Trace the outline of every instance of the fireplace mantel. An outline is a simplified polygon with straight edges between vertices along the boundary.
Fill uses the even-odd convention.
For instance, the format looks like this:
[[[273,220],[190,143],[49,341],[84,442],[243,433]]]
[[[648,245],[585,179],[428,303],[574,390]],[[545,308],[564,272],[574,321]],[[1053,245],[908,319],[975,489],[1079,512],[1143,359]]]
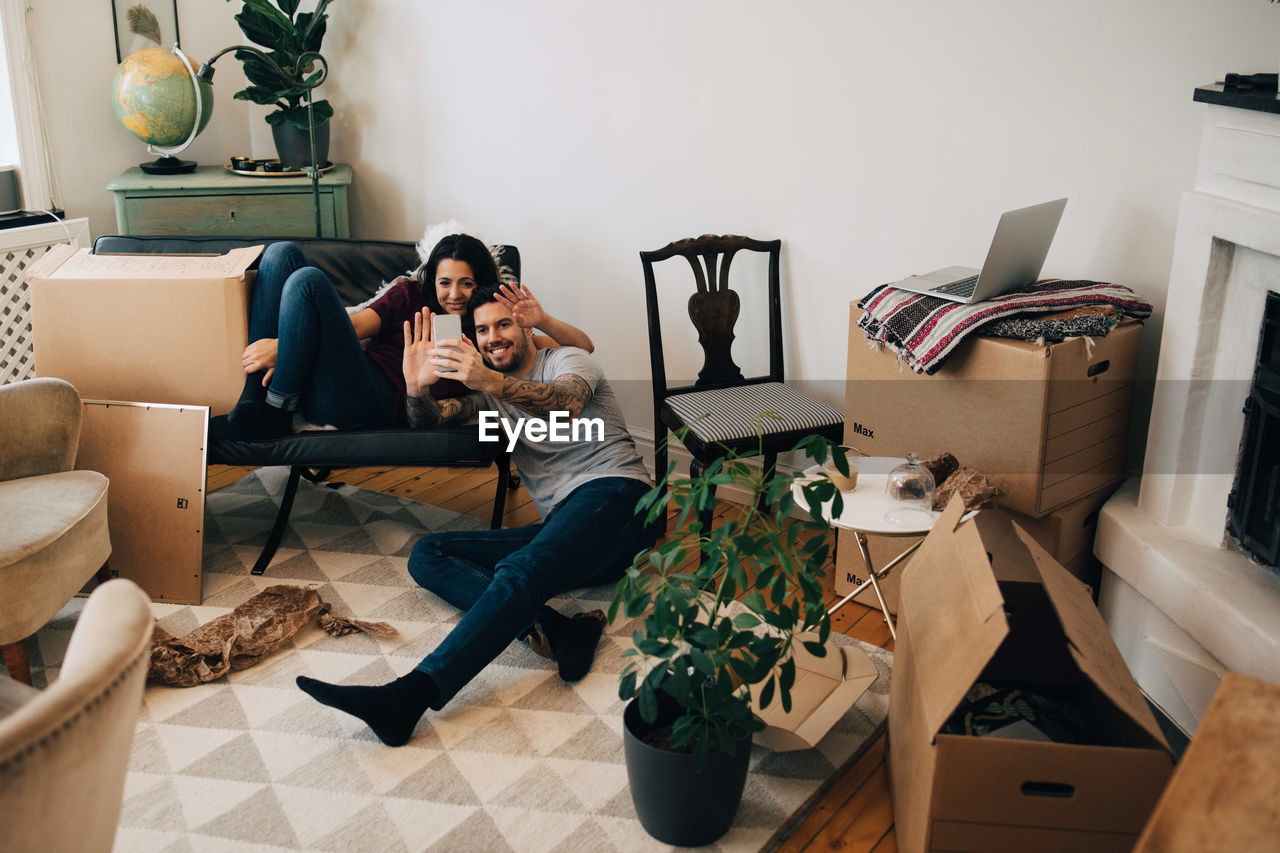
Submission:
[[[1273,92],[1250,96],[1248,108],[1219,99],[1234,94],[1197,89],[1196,100],[1207,103],[1195,187],[1182,197],[1166,302],[1157,379],[1143,471],[1104,506],[1094,550],[1106,567],[1100,588],[1100,608],[1140,686],[1180,727],[1193,732],[1225,670],[1232,669],[1280,684],[1280,575],[1226,545],[1227,507],[1244,421],[1241,409],[1251,377],[1267,289],[1280,290],[1280,103]]]
[[[1274,87],[1268,88],[1244,89],[1224,86],[1221,82],[1196,88],[1193,97],[1193,101],[1245,110],[1280,114],[1280,102]]]

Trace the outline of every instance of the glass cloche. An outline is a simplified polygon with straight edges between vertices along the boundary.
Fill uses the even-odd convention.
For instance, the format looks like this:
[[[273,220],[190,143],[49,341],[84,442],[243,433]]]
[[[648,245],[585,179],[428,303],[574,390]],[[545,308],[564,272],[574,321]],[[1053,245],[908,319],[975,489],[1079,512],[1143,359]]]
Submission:
[[[932,475],[919,461],[917,454],[909,452],[905,462],[891,470],[886,480],[885,491],[887,496],[897,504],[885,513],[885,517],[888,522],[909,527],[932,523],[932,508],[936,484]]]

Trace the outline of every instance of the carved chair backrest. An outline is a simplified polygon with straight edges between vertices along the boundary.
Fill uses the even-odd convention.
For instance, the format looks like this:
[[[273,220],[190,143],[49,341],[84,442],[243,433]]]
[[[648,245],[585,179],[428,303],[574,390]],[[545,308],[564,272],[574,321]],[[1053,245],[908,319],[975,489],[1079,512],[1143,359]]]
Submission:
[[[696,287],[688,303],[688,312],[704,354],[704,362],[693,387],[701,389],[730,386],[755,381],[783,381],[779,271],[781,240],[762,241],[740,236],[704,235],[673,242],[658,250],[640,253],[644,270],[651,359],[655,400],[661,399],[668,391],[665,371],[654,264],[678,256],[684,257],[692,269]],[[769,372],[767,376],[747,379],[733,360],[731,352],[735,325],[742,307],[739,293],[729,287],[730,266],[736,253],[745,250],[768,255],[768,310]]]

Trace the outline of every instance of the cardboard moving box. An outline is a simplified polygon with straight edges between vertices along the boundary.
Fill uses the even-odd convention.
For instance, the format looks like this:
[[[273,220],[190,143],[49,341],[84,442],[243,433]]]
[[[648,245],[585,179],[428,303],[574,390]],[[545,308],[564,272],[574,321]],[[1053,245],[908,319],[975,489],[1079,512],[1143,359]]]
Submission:
[[[58,245],[33,264],[28,279],[36,376],[56,376],[72,383],[83,398],[207,406],[215,416],[231,410],[245,383],[240,359],[248,340],[248,309],[253,272],[248,269],[263,249],[259,246],[234,249],[223,255],[96,255],[87,250]]]
[[[1123,323],[1102,339],[1077,338],[1048,346],[1008,339],[975,337],[962,342],[945,365],[932,377],[900,367],[889,349],[872,350],[856,321],[862,312],[854,302],[851,307],[846,394],[845,443],[873,456],[902,456],[915,451],[922,459],[950,451],[965,465],[988,475],[1007,491],[1000,504],[1034,518],[1122,480],[1126,445],[1142,323]]]
[[[927,850],[1004,851],[1128,851],[1133,845],[1172,771],[1172,757],[1156,722],[1084,586],[1066,572],[1029,535],[1015,530],[1023,548],[987,556],[988,548],[974,521],[959,523],[963,508],[958,498],[951,503],[903,574],[889,713],[889,771],[898,846],[905,853]],[[1096,746],[945,734],[942,729],[970,689],[978,682],[1068,694],[1095,734]]]
[[[1005,547],[1022,548],[1008,523],[1013,521],[1036,540],[1053,558],[1079,580],[1094,587],[1096,579],[1090,576],[1093,567],[1092,548],[1100,510],[1115,489],[1108,487],[1059,508],[1037,519],[1002,507],[984,509],[975,519],[990,551]],[[839,529],[834,589],[842,598],[866,582],[867,573],[852,532]],[[913,538],[868,535],[870,555],[878,570],[909,546]],[[915,555],[899,564],[880,585],[891,614],[898,612],[900,575]],[[857,598],[857,602],[875,608],[879,606],[873,592],[867,590]],[[997,524],[997,517],[1003,517],[1004,521]]]

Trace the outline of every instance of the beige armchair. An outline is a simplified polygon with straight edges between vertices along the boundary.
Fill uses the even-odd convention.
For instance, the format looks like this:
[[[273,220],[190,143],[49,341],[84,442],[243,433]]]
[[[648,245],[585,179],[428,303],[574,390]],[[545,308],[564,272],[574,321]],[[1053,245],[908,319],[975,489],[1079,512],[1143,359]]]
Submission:
[[[98,587],[89,599],[75,627],[57,679],[43,692],[0,676],[0,807],[5,815],[0,835],[0,847],[9,853],[46,853],[108,851],[112,848],[121,809],[124,783],[147,672],[153,622],[147,595],[129,580],[115,580]]]
[[[11,676],[29,685],[31,680],[25,640],[47,622],[96,572],[101,580],[110,577],[105,565],[111,549],[107,526],[107,478],[100,473],[73,470],[79,440],[81,417],[80,397],[70,384],[57,378],[32,379],[0,387],[0,516],[5,521],[0,527],[0,651]]]

